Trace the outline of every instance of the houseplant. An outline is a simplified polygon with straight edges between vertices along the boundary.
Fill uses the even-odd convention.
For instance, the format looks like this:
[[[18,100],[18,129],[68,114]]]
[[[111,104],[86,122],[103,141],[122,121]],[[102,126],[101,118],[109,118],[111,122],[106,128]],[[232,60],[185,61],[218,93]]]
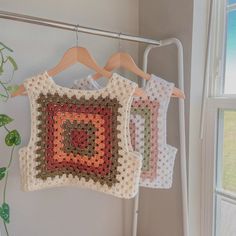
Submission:
[[[10,221],[10,208],[7,202],[6,198],[6,194],[9,170],[11,166],[14,152],[16,146],[20,145],[21,139],[19,132],[15,129],[11,130],[8,127],[9,123],[13,122],[13,118],[5,114],[0,114],[0,128],[5,130],[5,135],[3,144],[10,148],[10,155],[9,160],[7,166],[0,166],[0,179],[3,183],[2,199],[2,203],[0,205],[0,216],[3,221],[4,226],[7,236],[9,236],[7,225]],[[4,44],[0,42],[0,100],[3,102],[7,102],[10,97],[10,94],[18,89],[18,85],[11,85],[14,75],[15,71],[18,69],[17,65],[14,59],[11,55],[13,52],[13,50]],[[5,70],[5,68],[10,68],[11,74],[7,80],[2,80],[4,72],[8,73],[8,70]]]

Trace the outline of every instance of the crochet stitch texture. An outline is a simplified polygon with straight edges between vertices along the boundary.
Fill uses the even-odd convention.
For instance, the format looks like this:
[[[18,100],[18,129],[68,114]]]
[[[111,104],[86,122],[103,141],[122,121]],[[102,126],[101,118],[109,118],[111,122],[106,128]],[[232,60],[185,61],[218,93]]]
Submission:
[[[140,186],[152,188],[170,188],[172,185],[174,163],[177,149],[171,146],[166,143],[166,121],[167,111],[174,84],[166,81],[152,74],[151,79],[147,81],[146,86],[144,89],[148,96],[147,101],[137,97],[133,99],[130,118],[130,124],[127,132],[131,137],[131,143],[129,143],[129,149],[139,152],[143,157],[143,162],[140,181]],[[76,81],[75,80],[73,88],[81,89],[82,88],[92,89],[94,90],[102,87],[90,76],[87,77]]]
[[[31,105],[31,137],[28,146],[20,149],[20,162],[23,190],[28,191],[57,186],[68,185],[75,185],[88,188],[117,196],[117,197],[128,198],[134,197],[137,192],[141,169],[142,161],[141,155],[129,150],[129,144],[130,140],[126,131],[129,124],[129,113],[132,96],[137,85],[130,81],[115,73],[109,81],[106,87],[95,91],[87,90],[80,90],[67,88],[57,85],[45,71],[44,73],[25,80],[24,85],[28,93]]]

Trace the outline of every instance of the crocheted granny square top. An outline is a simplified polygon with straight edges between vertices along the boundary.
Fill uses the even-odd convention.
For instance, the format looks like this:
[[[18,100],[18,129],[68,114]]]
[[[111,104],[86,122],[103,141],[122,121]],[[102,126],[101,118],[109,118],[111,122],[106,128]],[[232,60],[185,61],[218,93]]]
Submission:
[[[118,74],[114,73],[105,87],[98,90],[81,90],[68,88],[57,85],[51,77],[45,72],[41,74],[28,79],[23,83],[26,89],[28,94],[31,106],[31,137],[28,146],[20,149],[20,162],[23,190],[28,191],[51,187],[67,185],[75,185],[88,188],[117,196],[117,197],[128,198],[134,197],[137,192],[141,169],[142,161],[141,155],[133,152],[129,151],[129,141],[127,131],[130,116],[129,112],[133,94],[137,84],[126,79]]]
[[[171,146],[166,143],[166,121],[167,111],[174,84],[166,81],[152,74],[144,89],[148,96],[147,101],[137,97],[133,99],[131,111],[129,131],[128,129],[126,134],[131,135],[131,140],[132,148],[130,145],[129,147],[131,151],[133,146],[133,149],[143,155],[143,162],[140,182],[140,186],[155,188],[170,188],[172,185],[174,163],[177,149]],[[95,89],[100,89],[101,87],[90,75],[89,77],[74,81],[74,88],[82,89],[80,88]]]

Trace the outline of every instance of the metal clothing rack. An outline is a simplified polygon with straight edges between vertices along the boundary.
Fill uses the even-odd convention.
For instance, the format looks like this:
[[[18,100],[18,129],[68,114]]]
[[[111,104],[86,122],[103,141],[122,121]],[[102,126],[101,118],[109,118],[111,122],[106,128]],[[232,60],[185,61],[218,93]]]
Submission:
[[[180,159],[181,172],[182,194],[182,198],[183,220],[183,230],[184,236],[189,236],[189,228],[188,207],[188,200],[187,175],[186,164],[187,166],[186,159],[186,151],[185,128],[185,120],[184,113],[185,115],[184,101],[181,99],[179,99],[179,124],[180,146],[180,155],[181,161]],[[183,48],[182,44],[178,39],[174,38],[169,38],[171,39],[167,39],[160,41],[162,42],[160,46],[154,45],[148,45],[144,51],[143,62],[143,70],[147,73],[148,57],[151,50],[159,47],[166,46],[174,44],[176,46],[178,53],[178,87],[184,92],[184,69]],[[132,236],[136,236],[137,234],[138,207],[139,201],[139,192],[135,198],[134,205],[133,232]],[[142,87],[144,86],[146,81],[142,80]]]
[[[24,22],[32,24],[40,25],[72,31],[76,31],[89,34],[118,39],[149,44],[145,51],[144,56],[143,66],[145,71],[147,71],[147,61],[150,50],[156,47],[166,46],[172,44],[176,45],[178,50],[178,78],[179,88],[184,92],[184,84],[183,61],[183,47],[181,43],[178,39],[174,38],[167,39],[163,40],[155,40],[137,36],[103,30],[89,27],[81,26],[77,24],[73,24],[47,19],[31,16],[10,12],[0,10],[0,18],[16,21]],[[185,129],[184,102],[181,98],[179,101],[179,121],[180,143],[181,167],[182,198],[183,214],[183,226],[184,236],[189,236],[188,223],[188,207],[187,182],[186,159],[186,152]],[[139,194],[135,197],[134,206],[133,225],[133,229],[132,236],[137,236],[137,228],[138,210],[138,206]]]

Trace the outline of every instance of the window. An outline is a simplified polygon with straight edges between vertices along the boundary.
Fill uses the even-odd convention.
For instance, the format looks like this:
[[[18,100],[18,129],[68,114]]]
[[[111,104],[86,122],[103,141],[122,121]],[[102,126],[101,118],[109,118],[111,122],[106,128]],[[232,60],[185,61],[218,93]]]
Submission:
[[[209,70],[210,86],[209,97],[207,103],[203,150],[204,150],[202,187],[203,185],[203,197],[202,201],[203,207],[202,221],[203,229],[202,231],[204,236],[236,236],[236,0],[215,0],[213,3],[212,24],[211,29],[210,56]]]
[[[227,236],[236,235],[236,110],[224,109],[218,109],[218,130],[217,155],[218,168],[217,166],[216,177],[217,179],[216,184],[215,195],[216,201],[215,208],[216,206],[215,227],[215,236]]]
[[[219,121],[220,125],[219,129],[220,131],[219,136],[220,140],[218,146],[219,146],[223,147],[222,152],[223,153],[219,153],[222,158],[222,171],[221,182],[222,182],[221,186],[224,190],[229,191],[236,193],[236,144],[236,111],[234,110],[223,110],[219,112],[220,117]],[[222,126],[222,130],[220,130],[221,128]]]
[[[226,40],[226,54],[225,67],[225,71],[224,82],[225,80],[224,87],[224,93],[227,94],[236,94],[236,65],[235,67],[236,59],[236,0],[229,0],[229,5],[227,6],[228,10],[227,17],[227,24],[226,29],[227,27]]]

